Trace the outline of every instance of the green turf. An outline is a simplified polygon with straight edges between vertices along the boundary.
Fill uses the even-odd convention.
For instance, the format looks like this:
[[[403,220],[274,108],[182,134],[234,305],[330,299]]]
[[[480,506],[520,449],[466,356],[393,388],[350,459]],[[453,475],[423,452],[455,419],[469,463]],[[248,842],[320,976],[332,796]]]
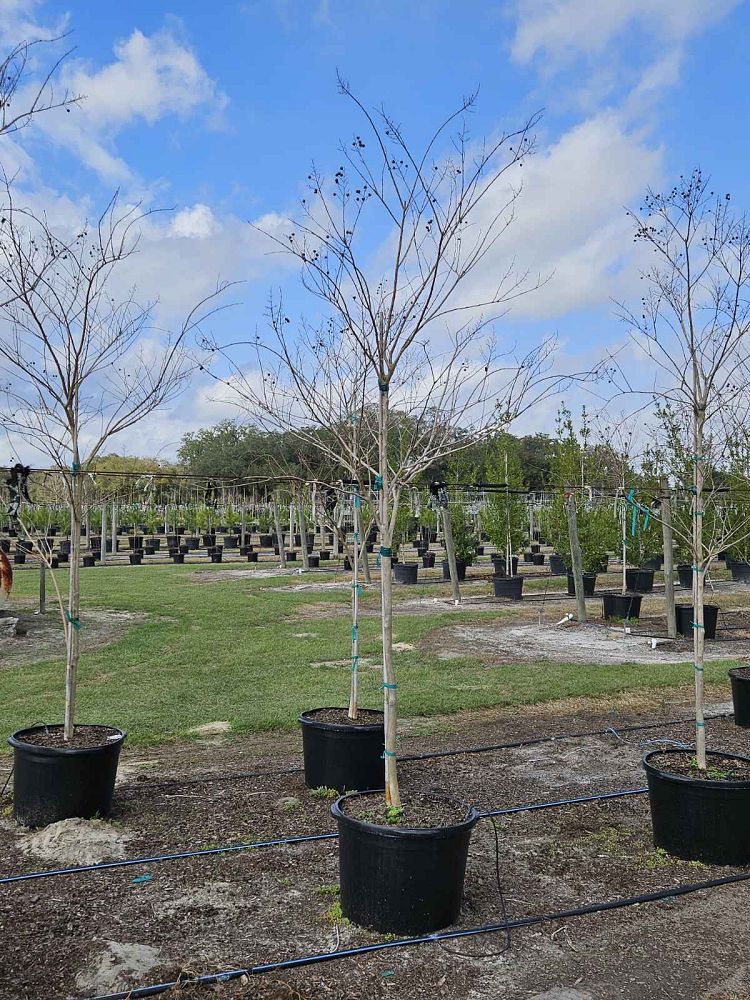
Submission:
[[[350,667],[310,665],[349,658],[352,629],[341,612],[308,620],[291,620],[308,604],[347,601],[347,591],[293,592],[289,589],[299,578],[217,581],[195,578],[193,566],[100,567],[82,572],[83,605],[82,622],[86,628],[86,606],[148,613],[150,620],[131,629],[124,638],[81,657],[77,721],[113,723],[129,729],[131,742],[144,744],[183,737],[192,726],[227,719],[235,731],[295,727],[298,713],[315,706],[346,704]],[[537,703],[575,696],[602,696],[627,690],[684,684],[693,677],[690,665],[593,665],[534,663],[489,666],[478,661],[467,647],[465,660],[443,660],[418,649],[397,654],[401,711],[405,715],[433,715],[491,706]],[[3,737],[23,725],[61,720],[63,704],[64,665],[62,655],[58,660],[0,670],[0,733]],[[457,621],[454,612],[396,618],[395,639],[413,644],[430,631]],[[365,617],[360,626],[361,657],[377,659],[379,651],[379,619]],[[376,708],[382,698],[378,669],[362,670],[362,704]],[[16,594],[31,597],[38,578],[34,572],[16,574]],[[495,612],[461,614],[462,623],[493,620],[514,613],[511,609]],[[707,681],[724,679],[727,662],[707,664]],[[370,592],[363,603],[376,606],[377,595]],[[328,579],[309,575],[304,582]],[[314,636],[295,637],[294,633],[310,633]],[[59,572],[62,587],[66,574]]]

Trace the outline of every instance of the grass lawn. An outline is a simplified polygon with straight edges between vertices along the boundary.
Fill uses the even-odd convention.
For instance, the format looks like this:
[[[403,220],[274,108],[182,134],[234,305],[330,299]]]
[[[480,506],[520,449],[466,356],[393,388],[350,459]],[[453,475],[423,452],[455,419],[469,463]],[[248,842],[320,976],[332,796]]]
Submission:
[[[116,724],[129,730],[131,743],[147,744],[183,737],[192,726],[227,719],[235,731],[293,728],[301,710],[324,705],[344,705],[348,695],[349,664],[311,666],[349,658],[351,627],[340,606],[347,596],[344,590],[294,592],[287,588],[300,580],[296,577],[212,581],[194,577],[195,566],[137,567],[100,567],[82,572],[83,603],[82,624],[86,628],[86,606],[147,613],[150,620],[131,629],[124,638],[82,656],[78,702],[78,721]],[[486,666],[467,653],[466,659],[443,661],[418,648],[397,654],[402,713],[407,716],[447,714],[466,709],[547,702],[567,697],[602,696],[629,690],[690,684],[693,669],[688,665],[595,665],[535,663]],[[63,709],[64,659],[0,670],[0,737],[26,724],[60,721]],[[396,641],[416,644],[429,630],[457,622],[456,614],[398,615],[395,626]],[[379,620],[365,617],[360,626],[360,656],[377,661],[379,653]],[[376,708],[381,702],[380,673],[373,667],[362,669],[362,705]],[[14,595],[31,597],[37,585],[36,572],[17,572]],[[332,604],[332,615],[294,621],[305,604],[320,604]],[[460,616],[461,623],[496,620],[513,610],[466,613]],[[724,680],[727,661],[706,664],[707,681]],[[376,606],[378,595],[368,592],[364,606]],[[328,578],[309,574],[304,582]],[[57,571],[62,587],[67,574]]]

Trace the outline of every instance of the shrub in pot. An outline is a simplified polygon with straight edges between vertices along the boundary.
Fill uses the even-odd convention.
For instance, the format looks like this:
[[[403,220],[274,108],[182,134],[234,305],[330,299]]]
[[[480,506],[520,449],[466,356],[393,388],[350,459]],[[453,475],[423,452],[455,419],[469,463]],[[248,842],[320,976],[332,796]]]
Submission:
[[[504,432],[494,437],[491,457],[488,463],[488,474],[492,482],[507,484],[507,490],[489,493],[480,514],[481,529],[498,550],[492,556],[495,575],[505,575],[510,562],[512,576],[517,575],[518,557],[513,554],[519,551],[528,537],[529,517],[522,465],[519,456],[517,439]]]

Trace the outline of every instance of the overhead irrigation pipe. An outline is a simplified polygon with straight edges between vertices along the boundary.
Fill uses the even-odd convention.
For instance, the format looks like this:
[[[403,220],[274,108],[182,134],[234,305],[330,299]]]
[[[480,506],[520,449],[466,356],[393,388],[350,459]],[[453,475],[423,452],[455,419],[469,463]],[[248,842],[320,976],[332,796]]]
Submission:
[[[181,860],[281,846],[338,839],[338,832],[328,832],[320,834],[303,835],[196,850],[70,867],[60,869],[18,874],[0,878],[0,885],[4,885],[59,876],[104,871],[120,868],[141,866],[174,860]],[[487,818],[592,802],[602,800],[607,800],[644,794],[649,790],[644,787],[539,803],[533,803],[478,812],[479,818]]]
[[[179,986],[221,984],[244,977],[298,968],[330,961],[388,950],[504,932],[572,918],[674,898],[709,889],[741,883],[750,880],[750,871],[643,894],[592,903],[551,913],[523,917],[501,923],[488,924],[460,930],[445,931],[423,936],[387,941],[330,952],[321,952],[273,963],[266,963],[173,981],[87,998],[87,1000],[129,1000],[158,995]]]

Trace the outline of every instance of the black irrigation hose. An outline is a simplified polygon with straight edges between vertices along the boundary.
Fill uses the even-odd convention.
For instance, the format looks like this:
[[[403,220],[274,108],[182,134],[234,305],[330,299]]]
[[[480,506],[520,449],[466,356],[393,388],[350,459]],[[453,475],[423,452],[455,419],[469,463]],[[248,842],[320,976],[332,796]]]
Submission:
[[[518,749],[566,739],[582,738],[592,736],[633,732],[690,723],[694,721],[693,716],[680,719],[675,719],[617,727],[613,726],[608,728],[541,737],[535,737],[517,741],[417,754],[399,755],[398,760],[403,763],[483,753],[509,749]],[[156,782],[144,781],[131,786],[138,789],[150,790],[167,787],[201,784],[213,781],[231,781],[252,778],[274,777],[302,773],[304,767],[296,767],[264,772],[253,771],[212,774],[191,778],[166,779]],[[723,712],[705,716],[707,721],[715,719],[731,717],[734,712]]]
[[[166,854],[158,856],[144,857],[43,871],[13,875],[0,878],[0,885],[4,885],[65,875],[77,874],[153,864],[165,861],[182,860],[270,847],[337,839],[338,832],[328,832],[320,834],[302,835],[265,841],[242,843],[220,847]],[[648,789],[638,788],[555,801],[525,804],[480,812],[478,816],[487,818],[545,809],[644,794]]]
[[[131,990],[92,997],[87,1000],[129,1000],[158,995],[178,986],[220,984],[248,976],[291,969],[393,949],[503,932],[571,918],[674,898],[713,888],[736,884],[750,880],[750,871],[643,894],[587,904],[551,913],[523,917],[501,923],[487,924],[470,928],[360,946],[333,952],[322,952],[274,963],[267,963],[137,988]]]

